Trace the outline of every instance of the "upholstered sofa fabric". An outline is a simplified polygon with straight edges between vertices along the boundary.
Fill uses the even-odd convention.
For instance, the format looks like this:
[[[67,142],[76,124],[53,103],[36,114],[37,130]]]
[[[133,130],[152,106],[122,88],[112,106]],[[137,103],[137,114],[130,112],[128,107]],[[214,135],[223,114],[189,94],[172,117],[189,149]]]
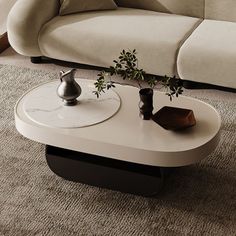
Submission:
[[[60,5],[61,3],[59,14],[61,15],[65,15],[75,13],[90,11],[97,10],[109,10],[116,9],[117,7],[113,0],[60,0]]]
[[[11,45],[18,53],[28,56],[38,56],[42,55],[42,54],[39,48],[38,39],[38,34],[43,25],[48,21],[57,15],[59,10],[59,1],[57,0],[18,0],[13,7],[10,12],[8,16],[7,24],[8,38]]]
[[[179,75],[183,79],[214,84],[229,87],[236,88],[236,27],[236,23],[211,20],[204,20],[185,42],[180,49],[177,62]]]
[[[119,52],[123,49],[135,49],[138,51],[139,65],[141,67],[149,73],[174,76],[176,68],[176,59],[177,53],[182,41],[194,29],[195,25],[199,22],[198,18],[187,17],[178,15],[173,15],[129,8],[118,8],[118,10],[112,11],[107,11],[105,15],[103,12],[90,12],[54,18],[44,26],[39,35],[39,44],[41,52],[46,56],[64,60],[77,62],[85,64],[108,67],[113,63],[113,60],[119,56]]]
[[[204,0],[115,0],[118,6],[136,8],[150,10],[160,12],[171,13],[185,15],[195,17],[203,18],[204,16]]]
[[[113,0],[118,6],[117,10],[78,12],[80,13],[61,16],[59,15],[60,3],[70,0],[17,0],[8,17],[7,27],[10,44],[18,53],[32,57],[41,55],[66,61],[98,66],[108,67],[119,54],[122,49],[134,49],[138,50],[139,65],[148,73],[159,75],[178,76],[182,79],[236,88],[235,76],[236,72],[236,48],[235,44],[236,32],[236,0]],[[87,1],[97,1],[95,0],[83,0]],[[209,18],[203,20],[202,17]]]
[[[205,0],[205,18],[209,19],[222,20],[236,22],[236,0]]]

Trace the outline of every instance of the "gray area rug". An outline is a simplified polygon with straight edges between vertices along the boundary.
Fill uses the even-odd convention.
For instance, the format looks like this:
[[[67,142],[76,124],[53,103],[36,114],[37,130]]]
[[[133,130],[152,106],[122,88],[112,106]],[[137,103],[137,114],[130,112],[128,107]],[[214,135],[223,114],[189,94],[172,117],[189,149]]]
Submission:
[[[217,91],[186,91],[185,94],[192,95],[209,103],[216,107],[222,116],[222,137],[218,148],[207,158],[198,164],[177,169],[174,175],[169,178],[161,194],[154,198],[146,198],[71,182],[62,179],[51,172],[47,166],[44,155],[45,147],[41,144],[29,140],[21,136],[15,129],[13,109],[18,98],[26,91],[37,84],[54,79],[58,75],[54,73],[11,66],[0,66],[0,155],[0,235],[146,235],[218,235],[236,235],[236,111],[236,94]]]

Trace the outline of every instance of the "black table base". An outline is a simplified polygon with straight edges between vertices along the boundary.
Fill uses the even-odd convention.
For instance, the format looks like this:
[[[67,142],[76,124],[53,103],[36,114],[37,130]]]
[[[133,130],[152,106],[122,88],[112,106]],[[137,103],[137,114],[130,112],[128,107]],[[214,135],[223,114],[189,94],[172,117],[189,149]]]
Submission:
[[[153,196],[159,192],[163,185],[165,174],[170,168],[164,168],[139,164],[107,158],[60,148],[47,145],[46,148],[46,159],[49,167],[54,173],[63,178],[68,180],[82,183],[113,190],[145,196]]]

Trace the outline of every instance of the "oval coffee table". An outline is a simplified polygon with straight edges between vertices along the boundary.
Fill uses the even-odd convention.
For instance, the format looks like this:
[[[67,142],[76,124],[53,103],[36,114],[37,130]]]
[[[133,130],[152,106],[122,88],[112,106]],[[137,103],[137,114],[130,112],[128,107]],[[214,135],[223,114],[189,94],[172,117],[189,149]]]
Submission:
[[[172,167],[179,167],[193,164],[207,157],[216,147],[219,141],[220,135],[221,118],[217,111],[210,105],[199,100],[193,98],[182,96],[175,98],[170,102],[168,96],[160,92],[154,92],[154,113],[164,106],[169,106],[185,108],[193,110],[196,120],[196,125],[180,132],[167,131],[151,120],[145,121],[140,118],[138,105],[139,99],[138,89],[132,86],[116,85],[115,92],[119,95],[121,102],[119,110],[102,122],[93,125],[82,127],[71,126],[67,125],[66,127],[47,124],[47,119],[37,121],[37,116],[31,117],[27,110],[27,106],[32,106],[31,101],[37,98],[37,110],[41,105],[45,104],[45,100],[39,94],[43,92],[52,99],[47,100],[48,104],[52,100],[58,99],[56,93],[46,92],[49,87],[56,91],[59,81],[53,81],[41,85],[29,91],[20,98],[15,107],[15,124],[17,129],[21,134],[30,139],[47,145],[46,148],[46,158],[50,169],[63,178],[70,180],[121,191],[142,195],[148,195],[155,194],[162,185],[165,174]],[[54,109],[54,121],[55,119],[55,111],[58,112],[58,119],[61,119],[60,112],[65,107],[59,99],[60,108]],[[81,79],[77,81],[89,86],[93,86],[94,81]],[[66,107],[68,114],[75,108]],[[72,120],[77,119],[75,115]],[[45,114],[49,112],[44,110]]]

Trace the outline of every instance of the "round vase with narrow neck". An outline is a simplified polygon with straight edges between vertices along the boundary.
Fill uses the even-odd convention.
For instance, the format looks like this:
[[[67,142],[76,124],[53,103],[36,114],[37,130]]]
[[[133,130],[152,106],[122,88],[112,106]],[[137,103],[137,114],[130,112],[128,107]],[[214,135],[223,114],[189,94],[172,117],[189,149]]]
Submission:
[[[59,97],[63,99],[65,107],[66,106],[73,106],[77,104],[77,96],[78,98],[81,94],[81,88],[77,82],[75,81],[75,77],[74,79],[76,69],[72,69],[72,70],[66,72],[62,71],[60,73],[60,80],[61,82],[57,89],[57,93]]]
[[[140,101],[139,104],[139,111],[140,111],[139,115],[143,120],[147,120],[151,119],[152,115],[153,107],[153,89],[149,88],[144,88],[139,90]]]

